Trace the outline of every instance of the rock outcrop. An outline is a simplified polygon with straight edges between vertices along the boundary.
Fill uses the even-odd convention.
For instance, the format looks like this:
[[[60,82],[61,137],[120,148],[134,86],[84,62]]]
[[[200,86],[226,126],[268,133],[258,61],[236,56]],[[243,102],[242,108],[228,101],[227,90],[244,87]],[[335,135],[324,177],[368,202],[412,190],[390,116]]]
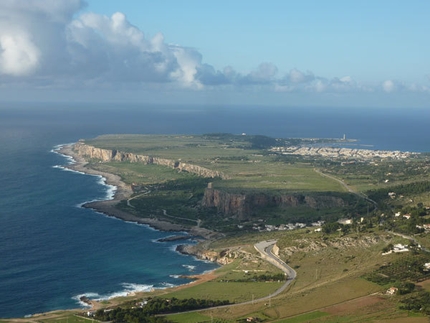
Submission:
[[[79,155],[85,158],[94,159],[104,162],[117,161],[125,161],[133,163],[155,164],[164,166],[186,172],[198,175],[199,176],[209,178],[214,178],[218,177],[226,180],[229,177],[221,172],[212,170],[196,165],[190,164],[168,159],[136,154],[114,150],[99,148],[88,145],[82,142],[79,142],[74,145],[73,150]]]
[[[342,207],[347,203],[340,197],[320,195],[311,196],[307,196],[300,194],[276,195],[270,195],[262,193],[246,194],[231,193],[211,188],[207,188],[205,191],[202,203],[202,207],[215,207],[219,213],[221,213],[226,216],[236,217],[241,220],[245,219],[249,216],[254,215],[256,210],[265,207],[279,207],[284,208],[288,207],[307,206],[313,208]]]
[[[215,262],[219,264],[224,265],[231,263],[234,259],[238,258],[240,253],[235,250],[226,249],[218,252],[213,250],[206,250],[201,248],[200,245],[178,245],[175,250],[181,253],[188,255],[192,255],[199,259],[212,262]]]

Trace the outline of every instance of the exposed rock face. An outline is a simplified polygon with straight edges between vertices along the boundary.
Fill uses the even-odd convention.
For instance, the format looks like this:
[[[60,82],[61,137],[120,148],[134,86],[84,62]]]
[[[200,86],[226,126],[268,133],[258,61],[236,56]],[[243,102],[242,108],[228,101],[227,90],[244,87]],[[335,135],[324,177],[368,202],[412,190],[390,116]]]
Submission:
[[[237,252],[227,249],[219,252],[211,250],[205,250],[200,248],[199,245],[178,245],[175,250],[183,254],[192,255],[199,259],[219,263],[217,264],[225,265],[230,263],[239,256]]]
[[[249,194],[230,193],[214,189],[210,185],[205,191],[202,203],[202,207],[215,207],[217,211],[227,217],[235,217],[242,220],[254,215],[259,208],[268,207],[288,207],[307,206],[313,208],[342,207],[346,204],[341,198],[332,196],[306,196],[301,194],[271,195],[261,193]],[[117,161],[125,161],[133,163],[156,164],[198,175],[202,177],[211,178],[219,177],[223,179],[228,179],[228,176],[219,171],[215,171],[202,167],[173,160],[112,150],[99,148],[88,145],[82,142],[77,142],[73,148],[76,153],[85,158],[95,159],[102,162]]]
[[[116,161],[127,161],[133,163],[156,164],[198,175],[203,177],[212,178],[219,177],[223,179],[229,178],[221,172],[212,170],[196,165],[189,164],[173,160],[149,156],[130,153],[113,150],[98,148],[79,142],[74,145],[73,149],[76,153],[85,158],[96,159],[103,162]]]
[[[236,217],[239,219],[244,219],[255,214],[256,209],[264,207],[288,207],[307,206],[313,208],[340,207],[345,206],[345,202],[341,198],[332,196],[306,196],[298,194],[282,195],[273,196],[265,194],[242,194],[230,193],[211,188],[206,188],[202,203],[203,207],[215,207],[218,211],[226,216],[231,216]]]

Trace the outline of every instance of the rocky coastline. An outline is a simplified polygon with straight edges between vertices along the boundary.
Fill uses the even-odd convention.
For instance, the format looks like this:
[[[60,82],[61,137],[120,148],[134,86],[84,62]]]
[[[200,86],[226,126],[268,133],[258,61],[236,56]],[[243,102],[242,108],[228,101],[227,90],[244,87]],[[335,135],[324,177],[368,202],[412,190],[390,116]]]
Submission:
[[[74,159],[74,163],[65,167],[75,171],[81,172],[86,174],[105,177],[106,181],[106,184],[117,187],[113,199],[109,200],[97,201],[85,203],[83,207],[92,209],[107,216],[111,216],[125,221],[148,225],[156,230],[172,232],[186,232],[193,237],[200,237],[205,240],[213,240],[217,235],[217,233],[200,227],[189,227],[160,220],[153,218],[141,218],[116,208],[117,203],[130,197],[133,192],[130,186],[123,182],[119,176],[114,174],[99,171],[89,167],[87,160],[78,153],[74,151],[74,144],[67,145],[63,145],[57,152]]]
[[[114,174],[103,172],[90,168],[87,161],[73,150],[73,144],[68,144],[60,147],[56,152],[73,159],[73,163],[63,167],[79,172],[91,175],[104,177],[106,184],[115,186],[116,190],[113,199],[86,203],[83,207],[90,208],[98,212],[107,216],[111,216],[125,221],[145,224],[157,230],[163,231],[182,232],[187,232],[189,235],[175,235],[165,238],[165,241],[194,240],[212,240],[217,237],[217,234],[207,229],[195,227],[187,227],[155,219],[147,218],[139,218],[116,208],[115,205],[122,200],[127,199],[131,196],[133,192],[130,186],[121,181],[120,177]],[[25,318],[16,318],[9,320],[13,322],[38,322],[42,319],[57,319],[64,310],[54,310],[49,312],[33,314]],[[191,279],[191,283],[174,287],[177,290],[185,288],[191,284],[200,284],[211,280],[217,275],[213,272],[207,272],[202,274],[185,276],[183,278]],[[184,254],[191,255],[204,260],[212,260],[205,256],[205,252],[193,245],[180,245],[176,251]],[[83,303],[90,307],[87,312],[92,312],[103,308],[102,302],[90,299],[85,294],[78,299]],[[111,299],[111,306],[118,306],[122,301],[122,296],[117,299]],[[82,314],[82,308],[65,310],[77,314]],[[211,259],[221,264],[216,257]],[[137,292],[135,296],[140,295]]]

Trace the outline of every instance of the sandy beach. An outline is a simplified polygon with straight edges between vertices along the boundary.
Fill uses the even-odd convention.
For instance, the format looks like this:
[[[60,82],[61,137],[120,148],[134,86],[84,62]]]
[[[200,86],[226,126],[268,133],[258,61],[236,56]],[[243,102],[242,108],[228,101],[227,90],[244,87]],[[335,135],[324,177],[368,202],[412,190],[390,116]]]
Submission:
[[[114,174],[103,172],[90,168],[87,161],[73,151],[73,144],[62,146],[58,152],[64,155],[72,157],[76,163],[74,163],[65,167],[70,169],[88,174],[101,176],[105,178],[107,184],[114,186],[117,188],[113,199],[109,200],[90,202],[83,205],[84,207],[93,209],[98,212],[121,219],[125,221],[148,225],[153,228],[162,231],[174,231],[178,232],[183,231],[187,232],[194,236],[199,236],[205,239],[213,239],[217,235],[215,232],[199,227],[190,227],[150,218],[144,218],[138,217],[118,209],[116,206],[121,200],[127,200],[133,193],[131,187],[123,182],[119,176]]]

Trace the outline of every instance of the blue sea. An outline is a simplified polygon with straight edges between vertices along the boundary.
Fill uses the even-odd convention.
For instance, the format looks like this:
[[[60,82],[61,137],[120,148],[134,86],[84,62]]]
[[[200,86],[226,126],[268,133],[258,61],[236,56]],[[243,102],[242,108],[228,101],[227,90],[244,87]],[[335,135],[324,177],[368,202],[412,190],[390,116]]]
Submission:
[[[79,301],[81,294],[96,299],[105,299],[135,291],[166,287],[190,283],[180,275],[201,273],[216,268],[215,264],[204,262],[177,253],[173,242],[160,243],[156,240],[173,234],[154,230],[149,227],[121,221],[81,207],[83,202],[110,198],[114,190],[103,182],[102,178],[65,170],[62,166],[67,165],[70,160],[54,152],[56,146],[109,133],[174,134],[198,134],[219,132],[257,134],[275,137],[340,138],[344,136],[359,140],[353,144],[357,148],[426,152],[430,150],[430,109],[358,109],[245,106],[165,106],[133,104],[15,104],[2,103],[0,110],[0,318],[19,317],[52,310],[82,307]]]

